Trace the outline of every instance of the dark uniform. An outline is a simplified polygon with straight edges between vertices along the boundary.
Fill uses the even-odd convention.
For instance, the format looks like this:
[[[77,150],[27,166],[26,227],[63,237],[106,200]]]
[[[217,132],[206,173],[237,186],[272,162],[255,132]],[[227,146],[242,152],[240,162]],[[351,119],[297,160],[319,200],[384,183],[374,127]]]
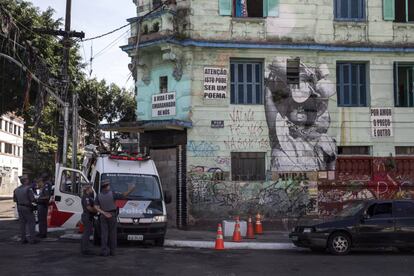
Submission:
[[[110,254],[111,255],[115,255],[115,251],[117,246],[117,208],[114,200],[124,198],[121,193],[114,193],[111,191],[103,191],[97,195],[95,203],[97,205],[99,205],[102,210],[111,214],[113,216],[110,218],[106,218],[104,215],[100,214],[101,238],[101,247],[102,251],[101,254],[106,256]]]
[[[84,229],[82,236],[81,245],[81,252],[84,253],[88,253],[88,249],[90,241],[90,237],[93,231],[93,222],[95,213],[90,212],[87,208],[88,206],[93,207],[94,207],[94,202],[93,193],[92,195],[84,194],[82,197],[81,202],[83,210],[83,212],[81,218]]]
[[[36,201],[35,200],[34,193],[32,189],[29,185],[21,185],[14,190],[13,199],[17,204],[17,208],[19,217],[21,236],[21,241],[24,243],[28,242],[31,243],[35,243],[35,217],[33,211],[33,207],[32,203]],[[29,231],[27,238],[26,236],[26,229]]]
[[[39,194],[39,199],[37,200],[38,206],[38,211],[39,231],[39,236],[42,238],[46,238],[47,234],[47,219],[48,207],[51,194],[51,188],[48,184],[44,183],[44,185],[40,191]]]

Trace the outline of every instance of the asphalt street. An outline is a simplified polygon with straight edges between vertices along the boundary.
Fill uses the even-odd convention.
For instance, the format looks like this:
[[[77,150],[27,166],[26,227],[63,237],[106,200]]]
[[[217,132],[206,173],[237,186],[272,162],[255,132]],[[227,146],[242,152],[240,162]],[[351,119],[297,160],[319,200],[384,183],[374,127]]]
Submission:
[[[158,248],[151,245],[135,244],[121,244],[115,257],[81,256],[79,242],[58,239],[53,237],[34,245],[22,245],[14,239],[17,234],[17,222],[9,217],[12,212],[0,211],[0,275],[118,275],[314,275],[414,275],[414,254],[405,254],[394,251],[362,251],[354,252],[347,256],[333,256],[322,253],[317,254],[306,250],[227,250],[220,252],[208,249],[186,248]],[[94,248],[97,254],[100,248]],[[0,209],[4,202],[0,201]]]

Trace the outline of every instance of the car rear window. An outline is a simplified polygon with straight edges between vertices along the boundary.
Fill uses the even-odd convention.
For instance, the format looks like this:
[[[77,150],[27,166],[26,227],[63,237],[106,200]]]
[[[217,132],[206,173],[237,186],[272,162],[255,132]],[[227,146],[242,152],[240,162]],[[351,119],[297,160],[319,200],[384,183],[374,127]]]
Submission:
[[[395,205],[395,216],[398,217],[414,217],[414,203],[410,202],[396,202]]]

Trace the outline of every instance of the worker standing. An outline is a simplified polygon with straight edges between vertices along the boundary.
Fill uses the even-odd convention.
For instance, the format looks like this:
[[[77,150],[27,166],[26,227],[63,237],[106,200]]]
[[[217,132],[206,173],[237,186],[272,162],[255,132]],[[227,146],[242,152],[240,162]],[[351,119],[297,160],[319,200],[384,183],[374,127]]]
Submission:
[[[97,212],[94,206],[94,193],[91,185],[85,185],[83,188],[83,193],[81,201],[83,211],[81,219],[83,224],[84,228],[82,235],[81,246],[81,253],[84,255],[94,255],[94,253],[89,250],[90,238],[93,231],[93,224],[94,216]]]
[[[47,236],[47,219],[48,207],[50,199],[51,194],[50,187],[45,181],[46,180],[42,177],[41,177],[36,181],[37,185],[37,189],[39,189],[39,196],[37,199],[38,212],[39,232],[39,237],[42,238],[46,238]]]
[[[95,202],[95,207],[98,212],[100,212],[101,246],[101,256],[114,256],[116,252],[117,242],[117,208],[115,202],[116,199],[122,199],[128,196],[135,188],[135,187],[129,184],[128,189],[125,193],[112,192],[110,186],[110,179],[104,179],[101,183],[101,192],[97,196]]]
[[[34,206],[32,205],[35,201],[34,193],[31,187],[31,184],[27,175],[24,175],[19,178],[22,184],[14,190],[13,197],[13,201],[16,202],[19,217],[21,237],[21,242],[33,244],[37,242],[35,238],[35,217],[33,211]],[[26,228],[28,231],[28,235],[26,238]]]

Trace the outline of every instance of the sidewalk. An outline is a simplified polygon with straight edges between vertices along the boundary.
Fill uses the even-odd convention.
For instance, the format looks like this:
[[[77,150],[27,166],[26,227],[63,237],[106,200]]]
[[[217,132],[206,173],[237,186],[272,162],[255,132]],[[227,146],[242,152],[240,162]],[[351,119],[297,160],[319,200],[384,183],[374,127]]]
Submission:
[[[249,249],[262,250],[266,249],[275,250],[286,250],[295,248],[288,238],[289,232],[279,231],[264,231],[264,234],[260,235],[256,235],[255,239],[244,239],[240,242],[231,242],[231,237],[224,237],[225,249]],[[212,249],[215,245],[216,233],[212,231],[189,230],[179,230],[175,228],[169,228],[166,235],[165,246],[176,247],[208,248]]]
[[[260,235],[256,235],[256,239],[244,239],[240,242],[231,242],[231,237],[225,237],[224,244],[225,249],[240,249],[263,250],[288,250],[297,249],[290,241],[288,237],[289,232],[277,231],[264,231],[264,234]],[[181,230],[174,228],[168,228],[164,246],[168,247],[189,248],[199,248],[214,249],[215,245],[216,233],[212,231],[190,230]],[[60,236],[61,239],[78,240],[81,238],[81,234],[71,231],[66,231],[66,233]]]

